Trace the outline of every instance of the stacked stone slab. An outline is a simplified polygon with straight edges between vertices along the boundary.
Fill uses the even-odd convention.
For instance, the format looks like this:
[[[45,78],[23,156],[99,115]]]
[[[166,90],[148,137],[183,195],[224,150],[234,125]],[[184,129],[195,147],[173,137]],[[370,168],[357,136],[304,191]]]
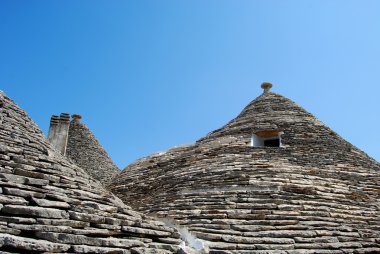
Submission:
[[[93,177],[105,185],[108,185],[114,176],[120,171],[110,158],[107,153],[93,134],[80,120],[82,118],[78,115],[73,115],[73,119],[70,124],[68,135],[68,142],[66,152],[66,156],[72,160],[77,165],[84,169]]]
[[[127,167],[114,181],[112,191],[123,200],[142,212],[172,219],[177,223],[187,227],[193,234],[206,241],[212,253],[380,253],[380,164],[347,142],[309,113],[288,99],[267,89],[264,93],[253,101],[234,119],[222,128],[215,131],[191,145],[172,149],[164,153],[157,154],[141,159]],[[274,131],[281,133],[282,147],[251,147],[251,135],[263,131]]]
[[[1,253],[51,253],[55,252],[86,253],[176,253],[178,249],[179,235],[176,230],[134,211],[111,193],[105,190],[100,183],[92,178],[82,169],[69,162],[54,150],[46,140],[39,129],[24,112],[0,91],[0,246]]]
[[[48,140],[52,145],[60,154],[65,155],[66,155],[66,151],[68,139],[68,134],[70,123],[70,115],[66,113],[61,113],[60,116],[53,115],[51,118],[49,130],[48,135]]]

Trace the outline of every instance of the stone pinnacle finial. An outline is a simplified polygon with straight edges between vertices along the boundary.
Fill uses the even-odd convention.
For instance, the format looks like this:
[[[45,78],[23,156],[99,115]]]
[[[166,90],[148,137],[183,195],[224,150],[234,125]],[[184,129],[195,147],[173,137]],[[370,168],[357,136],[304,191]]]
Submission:
[[[73,121],[81,121],[79,120],[83,117],[82,116],[78,114],[74,114],[71,116],[73,119]]]
[[[273,85],[271,83],[267,82],[263,82],[261,85],[261,88],[264,89],[264,93],[269,92]]]

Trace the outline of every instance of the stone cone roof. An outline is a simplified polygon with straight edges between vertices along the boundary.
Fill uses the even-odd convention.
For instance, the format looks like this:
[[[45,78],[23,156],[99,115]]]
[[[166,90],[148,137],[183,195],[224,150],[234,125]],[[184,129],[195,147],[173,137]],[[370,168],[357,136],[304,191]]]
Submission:
[[[84,169],[94,178],[98,180],[105,185],[105,186],[109,184],[112,179],[116,174],[120,172],[117,166],[111,160],[107,153],[93,134],[79,119],[75,119],[70,123],[67,147],[66,152],[66,156],[71,159],[74,163]]]
[[[92,178],[82,169],[74,165],[53,150],[40,131],[23,110],[0,91],[0,241],[0,253],[50,253],[54,252],[87,253],[174,253],[178,251],[179,235],[176,230],[134,211],[111,193],[105,190],[100,183]]]
[[[170,217],[180,224],[185,226],[198,237],[207,241],[212,253],[380,253],[380,164],[350,144],[310,114],[287,98],[272,92],[266,92],[249,104],[239,116],[220,129],[213,132],[191,145],[175,148],[163,153],[144,158],[130,165],[114,180],[112,189],[114,193],[140,211],[162,217]],[[282,132],[282,147],[251,147],[251,138],[253,133],[274,130]]]

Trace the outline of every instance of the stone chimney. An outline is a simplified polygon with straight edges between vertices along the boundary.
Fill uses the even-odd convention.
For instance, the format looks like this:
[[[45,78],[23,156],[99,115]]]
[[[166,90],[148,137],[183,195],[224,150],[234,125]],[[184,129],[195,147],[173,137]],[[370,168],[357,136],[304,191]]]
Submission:
[[[65,156],[66,154],[67,143],[68,139],[68,135],[70,123],[70,115],[66,113],[61,113],[60,116],[53,115],[51,118],[49,131],[48,136],[48,140],[55,148],[58,151],[63,155]]]

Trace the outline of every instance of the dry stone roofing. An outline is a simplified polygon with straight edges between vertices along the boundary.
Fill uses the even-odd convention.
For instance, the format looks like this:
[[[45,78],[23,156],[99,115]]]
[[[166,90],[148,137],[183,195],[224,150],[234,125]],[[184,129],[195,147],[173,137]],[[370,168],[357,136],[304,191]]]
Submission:
[[[238,116],[223,127],[209,134],[192,145],[174,148],[164,153],[156,154],[139,160],[125,168],[113,182],[111,190],[125,202],[143,213],[171,219],[177,223],[188,228],[192,233],[206,242],[210,249],[210,253],[282,253],[286,254],[301,253],[380,253],[380,164],[343,139],[313,116],[290,100],[278,94],[271,92],[269,84],[264,84],[265,92],[249,104]],[[280,147],[252,147],[252,136],[269,134],[281,136]]]
[[[0,91],[0,246],[0,253],[114,253],[177,253],[181,242],[178,231],[140,213],[134,211],[102,186],[100,182],[89,176],[85,170],[71,163],[64,157],[55,151],[43,136],[40,130],[32,121],[23,110],[4,94]]]
[[[73,115],[73,119],[70,124],[69,128],[66,155],[69,158],[77,165],[84,169],[94,178],[98,180],[105,185],[108,185],[114,176],[120,171],[110,158],[107,153],[93,134],[80,120],[82,118],[78,115]]]

